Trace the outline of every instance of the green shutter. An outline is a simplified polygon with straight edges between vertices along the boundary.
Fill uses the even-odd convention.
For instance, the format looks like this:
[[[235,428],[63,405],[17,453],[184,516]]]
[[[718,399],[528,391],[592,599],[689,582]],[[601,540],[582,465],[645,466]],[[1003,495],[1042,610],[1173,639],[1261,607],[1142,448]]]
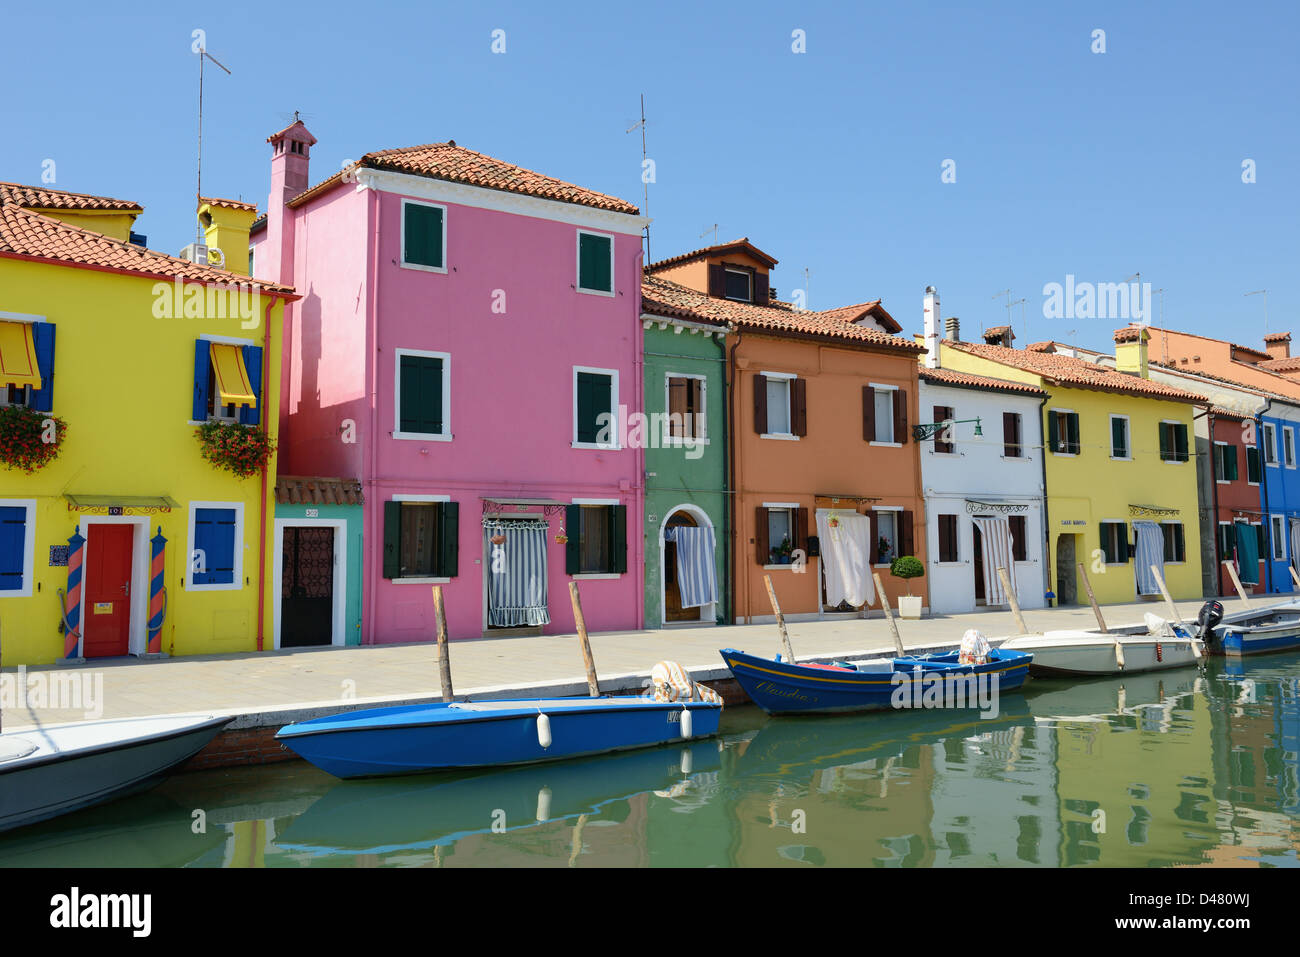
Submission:
[[[399,429],[404,432],[434,434],[441,434],[443,430],[442,394],[443,390],[443,362],[441,358],[410,355],[402,355],[400,365],[399,398]]]
[[[1223,447],[1225,462],[1225,468],[1226,478],[1231,481],[1239,479],[1238,460],[1237,451],[1235,446],[1228,445]]]
[[[627,572],[627,507],[623,505],[613,505],[610,525],[612,538],[611,549],[612,572],[622,574]]]
[[[581,555],[580,547],[581,525],[581,505],[567,505],[565,511],[565,530],[567,537],[567,542],[565,550],[565,558],[566,574],[573,575],[580,573]]]
[[[1110,523],[1102,522],[1099,525],[1101,549],[1103,553],[1103,559],[1104,563],[1109,564],[1113,562],[1113,557],[1110,547]]]
[[[602,430],[599,415],[612,413],[611,405],[612,385],[611,379],[608,375],[596,373],[578,372],[577,377],[577,442],[596,444]],[[612,443],[616,439],[612,435],[608,437]]]
[[[438,505],[438,544],[437,565],[434,575],[451,578],[458,576],[458,520],[459,506],[457,502],[445,502]]]
[[[1131,544],[1129,540],[1129,528],[1128,523],[1117,523],[1119,530],[1118,562],[1123,563],[1127,563],[1130,559],[1132,554],[1131,549]]]
[[[441,208],[406,202],[404,206],[404,263],[440,268],[444,268],[443,245],[443,212]]]
[[[1260,456],[1258,448],[1248,447],[1246,453],[1248,480],[1251,483],[1259,484],[1261,480],[1260,469]]]
[[[1077,454],[1081,451],[1080,446],[1080,436],[1079,417],[1077,413],[1069,413],[1067,417],[1067,435],[1068,451]]]
[[[1169,430],[1165,423],[1158,424],[1160,457],[1163,460],[1170,460]]]
[[[400,577],[400,542],[401,520],[401,503],[397,501],[384,501],[383,574],[384,579],[395,579]]]
[[[1124,436],[1126,420],[1117,417],[1111,419],[1112,431],[1112,456],[1119,458],[1127,458],[1127,453],[1125,434]]]
[[[1047,414],[1048,422],[1048,441],[1049,449],[1053,452],[1058,451],[1058,440],[1059,436],[1058,427],[1058,419],[1055,411],[1049,410]]]
[[[1176,461],[1185,462],[1189,460],[1188,451],[1188,433],[1186,424],[1180,423],[1174,426],[1175,448],[1175,455]]]
[[[582,289],[612,292],[611,257],[611,241],[610,237],[583,233],[579,233],[579,284]]]

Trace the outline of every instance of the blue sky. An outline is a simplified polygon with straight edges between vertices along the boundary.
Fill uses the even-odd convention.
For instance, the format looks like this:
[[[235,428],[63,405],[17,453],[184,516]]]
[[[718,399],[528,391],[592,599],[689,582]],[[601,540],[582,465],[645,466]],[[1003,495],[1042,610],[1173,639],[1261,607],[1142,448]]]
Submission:
[[[58,187],[134,199],[147,208],[137,225],[154,247],[173,253],[192,238],[198,65],[190,33],[205,29],[208,49],[234,73],[206,72],[203,192],[266,203],[270,149],[263,140],[299,110],[320,142],[312,153],[314,182],[365,151],[447,140],[641,204],[641,141],[633,126],[644,92],[657,180],[650,188],[651,254],[657,260],[713,241],[745,235],[780,261],[772,281],[784,299],[811,269],[808,305],[821,308],[880,297],[909,334],[919,330],[923,287],[938,285],[945,315],[960,315],[965,339],[1007,319],[1003,288],[1028,301],[1011,312],[1019,343],[1052,337],[1105,348],[1119,320],[1043,318],[1044,283],[1120,281],[1136,272],[1164,293],[1165,324],[1256,345],[1264,333],[1264,288],[1271,332],[1294,327],[1299,303],[1300,58],[1294,53],[1300,9],[1296,3],[733,4],[315,4],[139,5],[107,17],[98,2],[7,10],[0,180],[39,183],[44,159],[55,160]],[[506,54],[491,53],[491,32],[505,30]],[[1242,184],[1243,160],[1255,160],[1257,182]],[[805,30],[807,53],[791,52],[795,29]],[[1106,53],[1091,52],[1095,29],[1105,30]],[[956,183],[940,182],[946,159],[955,161]]]

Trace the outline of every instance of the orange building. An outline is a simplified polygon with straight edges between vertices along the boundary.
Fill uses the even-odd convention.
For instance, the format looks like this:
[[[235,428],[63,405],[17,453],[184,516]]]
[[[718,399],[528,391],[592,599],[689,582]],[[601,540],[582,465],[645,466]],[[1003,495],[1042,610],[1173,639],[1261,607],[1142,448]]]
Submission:
[[[822,311],[805,311],[776,298],[768,274],[777,261],[743,239],[678,256],[646,267],[642,297],[687,319],[727,325],[728,446],[732,536],[731,606],[739,623],[774,619],[763,578],[770,575],[783,613],[793,619],[854,610],[848,602],[827,603],[817,518],[859,512],[870,519],[869,544],[892,601],[908,587],[887,574],[892,558],[912,554],[925,564],[925,537],[918,448],[910,429],[918,420],[917,391],[919,345],[895,334],[902,329],[877,301]],[[926,599],[925,579],[917,579],[910,590]]]

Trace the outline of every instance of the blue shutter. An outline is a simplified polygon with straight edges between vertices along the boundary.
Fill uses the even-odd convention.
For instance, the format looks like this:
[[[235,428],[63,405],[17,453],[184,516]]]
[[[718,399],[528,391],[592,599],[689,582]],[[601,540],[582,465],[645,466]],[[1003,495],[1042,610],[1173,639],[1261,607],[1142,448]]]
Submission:
[[[241,407],[239,411],[239,422],[244,425],[255,426],[260,425],[262,406],[262,348],[257,346],[243,346],[241,351],[244,363],[257,404],[254,408]]]
[[[0,592],[18,591],[23,588],[23,579],[26,533],[26,509],[22,507],[0,507]]]
[[[198,422],[206,422],[208,415],[208,386],[211,360],[209,341],[202,339],[197,339],[195,349],[194,374],[194,389],[192,411],[192,420]]]
[[[234,584],[235,530],[235,509],[196,509],[194,549],[203,551],[205,571],[194,572],[193,584]]]
[[[42,384],[42,389],[33,391],[31,395],[30,408],[37,411],[53,412],[53,389],[55,342],[55,324],[46,322],[32,323],[33,340]]]

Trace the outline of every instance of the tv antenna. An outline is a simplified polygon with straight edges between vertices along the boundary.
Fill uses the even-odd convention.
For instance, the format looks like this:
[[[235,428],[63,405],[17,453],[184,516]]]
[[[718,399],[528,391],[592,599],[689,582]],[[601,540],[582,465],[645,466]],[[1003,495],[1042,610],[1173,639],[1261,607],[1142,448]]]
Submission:
[[[642,169],[643,191],[644,197],[642,211],[642,215],[648,219],[648,180],[646,176],[647,147],[646,140],[646,119],[644,107],[644,93],[640,95],[641,110],[641,117],[639,122],[628,128],[625,132],[630,133],[640,128],[641,132],[643,159]],[[651,262],[650,253],[649,222],[643,228],[643,235],[645,247],[645,263]]]
[[[811,273],[809,267],[804,267],[803,272],[805,281],[804,288],[804,309],[810,309],[809,299],[810,293],[810,279]]]
[[[705,237],[711,232],[713,233],[714,239],[713,245],[717,245],[717,232],[720,224],[714,223],[711,227],[707,227],[699,236],[701,238]]]
[[[1264,331],[1267,336],[1268,330],[1267,299],[1267,289],[1262,289],[1243,294],[1247,297],[1255,295],[1263,295],[1264,309]]]
[[[206,50],[205,46],[199,46],[198,52],[200,59],[200,66],[198,112],[198,155],[196,185],[196,210],[199,199],[202,195],[201,182],[202,157],[203,88],[204,84],[204,68],[206,60],[210,60],[228,75],[232,72],[222,64]],[[203,239],[202,230],[196,219],[196,240],[201,243]]]

